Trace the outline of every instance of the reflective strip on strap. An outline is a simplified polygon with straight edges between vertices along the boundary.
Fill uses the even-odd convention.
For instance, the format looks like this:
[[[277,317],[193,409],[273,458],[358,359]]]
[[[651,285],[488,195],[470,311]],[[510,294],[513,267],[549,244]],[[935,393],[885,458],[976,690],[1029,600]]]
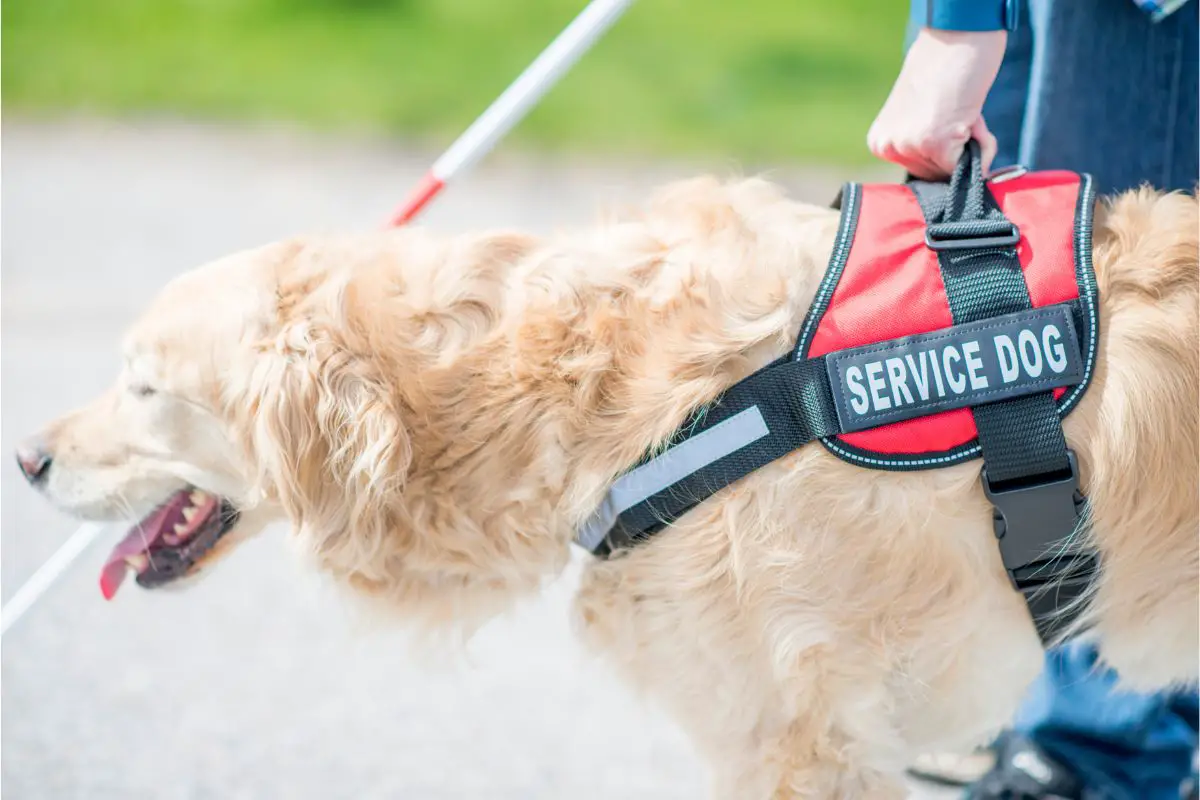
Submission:
[[[576,541],[589,551],[594,551],[613,526],[620,514],[684,479],[701,469],[768,435],[770,431],[756,404],[740,412],[696,436],[682,442],[619,478],[614,484],[597,510],[578,533]]]

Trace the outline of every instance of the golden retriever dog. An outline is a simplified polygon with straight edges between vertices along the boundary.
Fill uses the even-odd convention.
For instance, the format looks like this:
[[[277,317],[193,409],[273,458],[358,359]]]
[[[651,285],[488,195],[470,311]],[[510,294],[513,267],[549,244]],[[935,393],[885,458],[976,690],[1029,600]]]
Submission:
[[[147,587],[205,570],[272,519],[287,518],[299,548],[335,580],[389,615],[427,625],[474,625],[536,591],[567,564],[573,539],[617,477],[669,437],[692,411],[791,348],[828,261],[838,219],[833,210],[792,201],[767,181],[698,179],[667,187],[636,210],[584,230],[541,238],[505,232],[445,237],[414,229],[281,242],[225,258],[174,279],[129,333],[117,383],[93,403],[50,424],[17,453],[28,478],[61,510],[94,521],[146,515],[104,568],[110,595],[128,568]],[[716,797],[902,798],[904,765],[919,751],[979,740],[1005,723],[1042,665],[1042,644],[1003,569],[976,461],[930,472],[885,472],[853,467],[813,443],[721,491],[653,539],[588,566],[576,602],[577,629],[587,645],[676,719],[711,766]],[[1091,502],[1090,536],[1103,561],[1085,616],[1110,662],[1132,686],[1149,689],[1198,678],[1198,206],[1195,197],[1142,190],[1103,202],[1097,210],[1094,257],[1102,302],[1100,359],[1093,385],[1064,425]]]

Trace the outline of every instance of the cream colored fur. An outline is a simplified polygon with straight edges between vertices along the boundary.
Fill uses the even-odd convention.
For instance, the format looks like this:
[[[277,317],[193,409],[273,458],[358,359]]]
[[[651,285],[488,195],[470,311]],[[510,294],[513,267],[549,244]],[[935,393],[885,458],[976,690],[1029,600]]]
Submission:
[[[767,182],[700,180],[670,186],[639,210],[584,231],[541,240],[508,232],[443,238],[418,230],[286,242],[230,257],[173,281],[129,335],[127,367],[113,392],[46,430],[56,461],[45,492],[65,510],[94,518],[144,511],[187,482],[228,495],[253,519],[217,548],[219,556],[276,513],[288,516],[298,541],[320,567],[393,616],[439,625],[473,625],[535,591],[565,565],[572,537],[617,475],[666,438],[691,410],[791,347],[829,257],[836,224],[833,211],[790,201]],[[651,542],[588,567],[577,602],[578,631],[591,648],[680,722],[711,765],[718,797],[902,797],[901,769],[917,751],[977,739],[1005,722],[1042,663],[1039,642],[1003,572],[975,462],[936,471],[889,473],[852,467],[811,444],[719,493]],[[1102,301],[1100,359],[1093,386],[1064,425],[1081,464],[1104,568],[1091,609],[1107,659],[1138,687],[1196,679],[1198,636],[1198,468],[1197,201],[1143,190],[1121,197],[1097,214],[1095,260]],[[157,394],[128,391],[145,383]]]

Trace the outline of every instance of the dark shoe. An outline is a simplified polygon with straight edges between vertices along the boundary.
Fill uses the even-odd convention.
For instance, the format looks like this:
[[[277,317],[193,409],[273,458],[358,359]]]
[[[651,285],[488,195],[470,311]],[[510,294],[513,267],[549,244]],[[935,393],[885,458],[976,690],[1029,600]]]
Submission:
[[[996,762],[994,767],[965,791],[964,800],[1084,800],[1084,786],[1071,769],[1052,758],[1033,741],[1016,733],[1008,732],[996,745]]]

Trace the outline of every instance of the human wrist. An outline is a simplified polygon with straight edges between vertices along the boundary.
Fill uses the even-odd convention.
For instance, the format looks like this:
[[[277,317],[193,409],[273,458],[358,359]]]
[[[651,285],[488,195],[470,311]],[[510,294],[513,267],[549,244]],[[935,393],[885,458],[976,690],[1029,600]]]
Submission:
[[[1002,30],[980,31],[960,31],[929,28],[921,28],[905,58],[921,62],[934,72],[926,77],[933,79],[938,77],[942,70],[948,70],[964,77],[970,76],[990,86],[1003,60],[1007,41],[1007,32]]]

